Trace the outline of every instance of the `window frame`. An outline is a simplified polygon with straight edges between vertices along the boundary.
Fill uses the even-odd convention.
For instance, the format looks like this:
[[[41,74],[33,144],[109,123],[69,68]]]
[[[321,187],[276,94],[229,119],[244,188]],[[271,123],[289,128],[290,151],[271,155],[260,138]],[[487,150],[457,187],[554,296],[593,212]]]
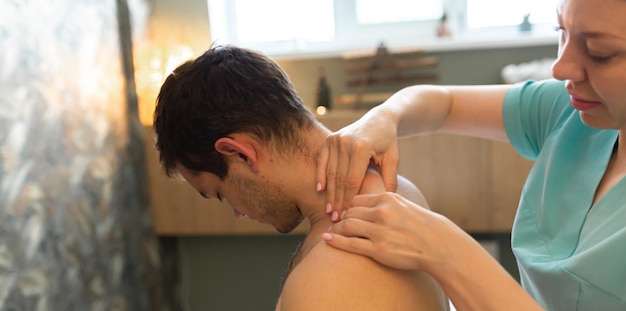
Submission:
[[[462,48],[483,47],[492,43],[496,46],[509,43],[515,45],[556,43],[557,34],[554,30],[554,24],[534,24],[532,32],[524,33],[519,31],[518,25],[510,26],[475,28],[468,28],[465,21],[466,17],[466,0],[442,0],[444,11],[448,13],[450,24],[453,30],[453,36],[446,38],[437,38],[434,32],[440,20],[434,20],[366,25],[358,25],[355,0],[334,0],[335,20],[335,37],[333,41],[323,42],[305,42],[294,40],[254,43],[239,42],[237,38],[234,19],[236,18],[234,1],[226,0],[207,0],[212,40],[215,44],[234,44],[262,51],[271,56],[282,58],[304,57],[345,54],[352,51],[371,50],[382,43],[386,46],[393,49],[405,49],[418,48],[436,50],[458,49]],[[229,22],[229,16],[233,22]]]

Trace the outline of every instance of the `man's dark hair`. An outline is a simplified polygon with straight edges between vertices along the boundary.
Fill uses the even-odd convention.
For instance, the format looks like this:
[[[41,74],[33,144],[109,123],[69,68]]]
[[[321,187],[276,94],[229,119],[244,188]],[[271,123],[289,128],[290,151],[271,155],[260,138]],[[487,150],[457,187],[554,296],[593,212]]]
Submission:
[[[306,109],[285,72],[270,58],[258,52],[232,46],[218,46],[211,48],[194,60],[184,63],[171,73],[162,86],[157,99],[153,126],[157,135],[156,148],[160,155],[160,162],[167,176],[172,177],[176,172],[176,165],[179,164],[190,170],[198,172],[203,171],[213,173],[223,180],[229,172],[224,157],[213,148],[216,140],[234,133],[246,133],[254,135],[263,143],[270,143],[284,151],[296,150],[302,147],[301,130],[311,127],[315,119],[311,112]]]

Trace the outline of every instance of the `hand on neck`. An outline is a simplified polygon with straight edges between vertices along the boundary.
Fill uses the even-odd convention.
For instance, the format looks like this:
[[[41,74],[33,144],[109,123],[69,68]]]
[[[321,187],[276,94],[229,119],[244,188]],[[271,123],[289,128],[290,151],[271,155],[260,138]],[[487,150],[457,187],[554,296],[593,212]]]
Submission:
[[[325,192],[318,192],[316,189],[316,181],[315,177],[316,163],[319,152],[327,136],[332,132],[320,123],[316,123],[314,127],[302,134],[306,148],[303,152],[293,156],[289,164],[285,166],[278,164],[278,169],[285,178],[283,180],[283,186],[289,194],[297,203],[302,213],[311,223],[311,228],[321,222],[325,226],[329,226],[332,222],[329,215],[326,212],[326,199]]]

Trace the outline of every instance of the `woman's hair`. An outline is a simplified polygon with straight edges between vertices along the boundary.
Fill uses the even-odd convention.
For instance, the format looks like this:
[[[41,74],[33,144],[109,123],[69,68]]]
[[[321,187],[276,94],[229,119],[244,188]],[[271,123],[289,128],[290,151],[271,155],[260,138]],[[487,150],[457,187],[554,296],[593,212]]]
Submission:
[[[218,46],[211,48],[195,60],[184,63],[171,73],[162,86],[157,99],[153,125],[157,136],[156,148],[160,155],[160,162],[167,176],[172,177],[176,172],[176,165],[180,164],[187,169],[198,172],[204,171],[216,174],[220,179],[224,179],[229,171],[224,157],[213,148],[216,140],[234,133],[246,133],[254,135],[261,142],[269,144],[283,151],[295,150],[302,147],[301,129],[306,129],[313,125],[315,118],[305,107],[286,74],[274,61],[258,52],[232,46]]]

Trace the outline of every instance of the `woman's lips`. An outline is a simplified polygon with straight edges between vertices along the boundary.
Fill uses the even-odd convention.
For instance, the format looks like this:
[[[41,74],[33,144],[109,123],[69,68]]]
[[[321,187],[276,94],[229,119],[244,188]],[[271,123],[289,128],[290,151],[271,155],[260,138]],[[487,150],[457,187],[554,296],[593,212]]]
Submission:
[[[572,105],[574,109],[581,111],[585,111],[600,106],[601,104],[600,102],[592,101],[588,101],[578,98],[574,96],[570,96],[571,105]]]

